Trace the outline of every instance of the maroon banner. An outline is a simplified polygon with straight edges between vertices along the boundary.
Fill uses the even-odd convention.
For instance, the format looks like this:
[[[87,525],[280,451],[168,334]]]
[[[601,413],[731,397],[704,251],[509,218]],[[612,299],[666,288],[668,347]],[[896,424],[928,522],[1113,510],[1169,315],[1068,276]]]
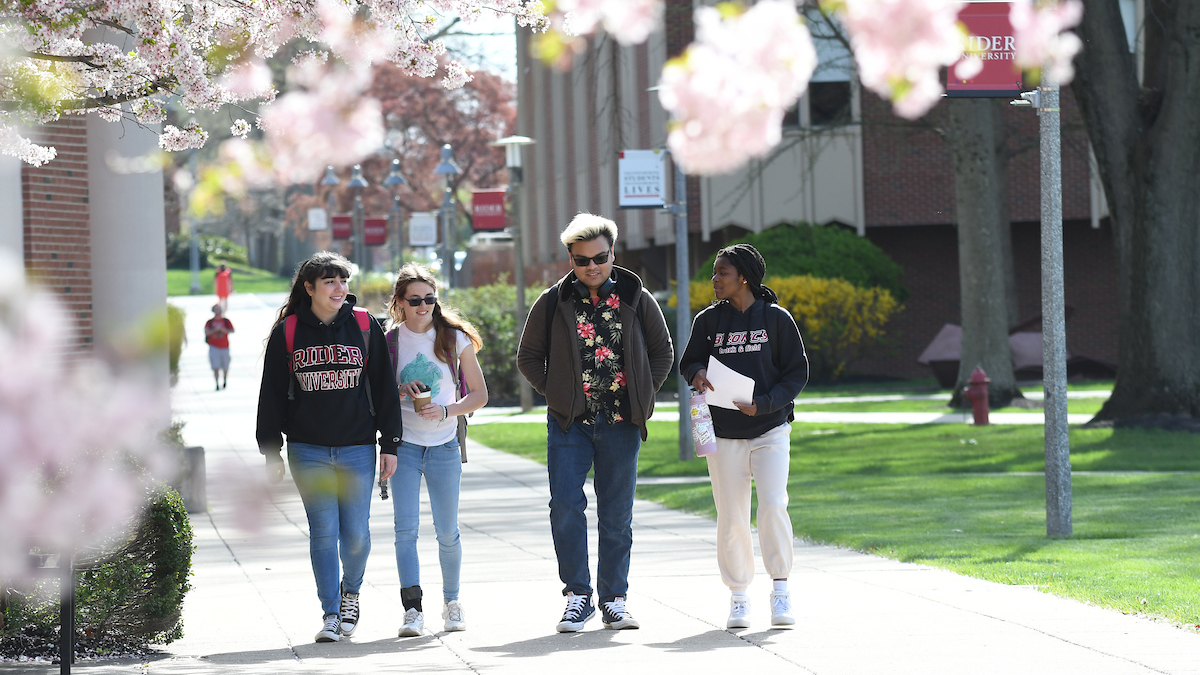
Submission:
[[[503,230],[506,226],[505,200],[506,188],[479,190],[473,192],[472,218],[474,231],[488,231]]]
[[[385,244],[387,240],[388,230],[388,218],[365,218],[363,222],[364,232],[364,244],[370,246],[376,246]]]
[[[352,217],[349,215],[336,215],[332,217],[332,235],[333,239],[350,239],[352,235]]]
[[[1015,98],[1022,89],[1022,74],[1015,64],[1014,32],[1009,19],[1011,2],[971,2],[960,11],[959,18],[971,35],[967,39],[969,53],[965,53],[960,61],[973,53],[982,59],[983,68],[974,78],[960,80],[955,73],[955,64],[949,67],[947,78],[947,97],[980,97]]]

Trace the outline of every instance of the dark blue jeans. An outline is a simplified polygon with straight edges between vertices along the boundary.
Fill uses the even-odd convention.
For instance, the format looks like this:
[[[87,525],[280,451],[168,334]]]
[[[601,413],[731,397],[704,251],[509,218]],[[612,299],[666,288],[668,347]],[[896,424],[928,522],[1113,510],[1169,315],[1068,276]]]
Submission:
[[[552,417],[548,420],[548,470],[551,498],[549,505],[552,533],[565,594],[569,591],[579,595],[593,593],[589,570],[586,510],[587,502],[583,489],[589,470],[594,467],[594,486],[597,502],[598,548],[597,588],[600,603],[627,593],[632,537],[632,514],[641,437],[639,428],[629,422],[609,423],[599,419],[595,425],[572,424],[565,433]]]

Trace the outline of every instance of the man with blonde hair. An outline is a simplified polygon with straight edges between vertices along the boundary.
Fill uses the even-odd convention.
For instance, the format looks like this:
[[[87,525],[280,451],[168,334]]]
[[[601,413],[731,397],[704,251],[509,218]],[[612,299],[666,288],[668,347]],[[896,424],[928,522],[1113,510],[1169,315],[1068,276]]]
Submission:
[[[582,490],[589,470],[594,470],[599,543],[596,591],[605,628],[628,629],[640,627],[625,607],[632,536],[632,512],[640,444],[647,436],[647,422],[653,413],[655,395],[669,374],[674,358],[670,335],[658,304],[633,271],[613,265],[618,228],[611,219],[580,212],[560,235],[574,269],[541,295],[531,309],[518,349],[517,361],[521,373],[548,402],[547,464],[551,496],[550,513],[552,533],[567,603],[558,632],[578,632],[595,613],[587,547],[586,499]]]

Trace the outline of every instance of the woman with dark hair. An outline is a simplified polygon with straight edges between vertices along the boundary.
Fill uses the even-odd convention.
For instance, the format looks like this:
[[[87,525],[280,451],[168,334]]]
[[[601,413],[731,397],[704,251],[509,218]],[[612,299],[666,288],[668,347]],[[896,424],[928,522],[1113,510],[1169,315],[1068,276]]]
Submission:
[[[257,441],[266,461],[267,478],[275,483],[283,478],[282,437],[287,436],[288,462],[307,514],[310,538],[310,555],[324,623],[315,641],[332,642],[353,634],[359,621],[359,593],[370,548],[369,511],[375,476],[377,430],[381,481],[393,475],[402,431],[397,386],[388,360],[385,334],[375,318],[355,306],[356,297],[348,292],[351,264],[339,254],[319,251],[299,266],[291,292],[267,341],[258,407]]]
[[[758,495],[757,523],[764,566],[774,581],[770,599],[773,626],[794,625],[787,582],[793,558],[791,521],[787,511],[790,452],[790,423],[793,418],[793,400],[805,386],[808,376],[808,364],[798,327],[789,312],[777,304],[777,294],[762,283],[767,265],[757,250],[746,243],[720,249],[714,263],[712,279],[717,302],[697,315],[679,369],[697,392],[716,391],[706,376],[710,359],[717,359],[724,365],[754,381],[753,400],[735,403],[737,410],[712,406],[712,418],[717,439],[717,453],[706,456],[718,518],[718,563],[723,581],[732,592],[727,628],[749,628],[750,622],[747,590],[754,576],[750,515],[752,478]]]
[[[393,478],[396,558],[405,616],[399,637],[421,636],[424,622],[417,544],[420,511],[419,502],[421,478],[425,479],[439,551],[442,580],[444,630],[465,631],[465,616],[458,597],[462,554],[458,523],[458,510],[462,460],[457,435],[457,418],[483,407],[488,399],[486,384],[476,355],[483,345],[477,329],[438,300],[436,279],[425,267],[409,263],[399,271],[388,309],[394,326],[387,332],[401,397],[408,400],[401,405],[404,428],[396,472]]]

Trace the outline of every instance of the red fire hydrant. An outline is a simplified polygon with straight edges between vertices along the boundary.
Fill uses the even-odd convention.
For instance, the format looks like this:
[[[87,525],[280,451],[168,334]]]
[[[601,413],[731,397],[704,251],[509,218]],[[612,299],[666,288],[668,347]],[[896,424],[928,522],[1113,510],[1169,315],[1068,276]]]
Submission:
[[[977,367],[973,372],[963,393],[964,397],[971,401],[973,407],[974,425],[989,425],[989,409],[988,386],[990,380],[982,369]]]

